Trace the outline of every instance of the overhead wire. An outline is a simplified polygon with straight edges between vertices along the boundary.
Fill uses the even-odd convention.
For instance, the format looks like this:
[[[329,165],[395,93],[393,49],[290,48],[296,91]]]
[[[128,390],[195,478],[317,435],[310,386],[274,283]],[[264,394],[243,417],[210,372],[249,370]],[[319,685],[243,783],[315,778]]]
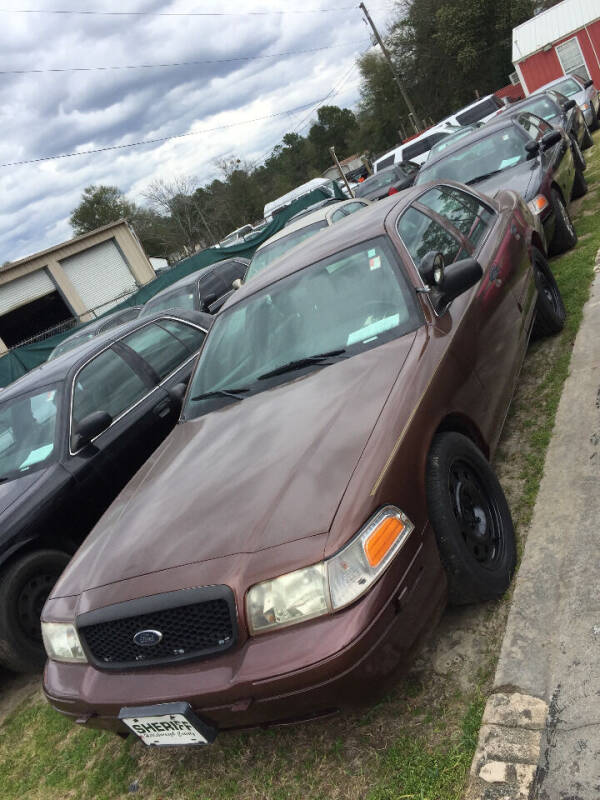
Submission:
[[[105,66],[29,69],[0,70],[0,75],[9,75],[53,73],[102,71],[148,69],[174,67],[251,61],[296,55],[309,54],[328,50],[344,48],[364,43],[355,41],[342,44],[309,49],[261,55],[232,57],[223,59],[215,59],[195,60],[178,62],[149,64]]]
[[[133,11],[127,11],[67,9],[34,9],[24,8],[20,9],[0,8],[0,13],[39,14],[50,15],[70,15],[103,16],[147,16],[170,17],[215,17],[238,16],[265,16],[270,15],[336,13],[342,11],[358,9],[359,5],[350,5],[331,8],[301,9],[271,9],[240,11],[183,11],[163,12],[139,10]]]
[[[0,168],[17,166],[61,159],[110,151],[125,149],[152,144],[204,134],[265,120],[302,110],[313,105],[314,101],[294,108],[255,118],[248,120],[244,120],[201,130],[142,140],[135,142],[72,152],[0,164]]]

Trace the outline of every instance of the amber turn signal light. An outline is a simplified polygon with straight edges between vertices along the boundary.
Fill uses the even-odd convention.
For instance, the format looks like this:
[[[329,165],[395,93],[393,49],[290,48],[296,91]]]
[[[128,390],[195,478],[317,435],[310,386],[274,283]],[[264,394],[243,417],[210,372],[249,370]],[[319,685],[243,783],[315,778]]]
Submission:
[[[404,523],[395,517],[390,517],[383,520],[369,536],[364,543],[364,548],[367,559],[371,567],[375,567],[379,565],[395,542],[405,529]]]

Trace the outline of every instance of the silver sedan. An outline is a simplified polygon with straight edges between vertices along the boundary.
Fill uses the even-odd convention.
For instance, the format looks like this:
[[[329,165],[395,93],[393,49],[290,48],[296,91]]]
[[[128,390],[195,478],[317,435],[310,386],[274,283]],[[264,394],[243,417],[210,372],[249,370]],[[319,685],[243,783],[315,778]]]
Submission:
[[[538,88],[535,93],[537,94],[551,88],[576,101],[583,113],[584,118],[588,126],[592,130],[596,130],[599,126],[599,112],[600,100],[598,91],[594,85],[594,81],[577,74],[571,74],[552,81]]]

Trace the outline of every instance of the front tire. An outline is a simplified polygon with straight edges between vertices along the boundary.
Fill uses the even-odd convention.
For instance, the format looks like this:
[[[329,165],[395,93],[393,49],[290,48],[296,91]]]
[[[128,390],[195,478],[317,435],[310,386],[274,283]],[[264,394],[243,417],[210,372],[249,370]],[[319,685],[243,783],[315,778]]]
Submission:
[[[466,436],[453,432],[442,432],[435,437],[428,456],[426,484],[428,511],[438,545],[441,560],[447,574],[450,602],[459,605],[499,598],[509,586],[516,565],[516,545],[514,529],[506,498],[493,470],[479,449]]]
[[[582,140],[581,149],[584,150],[588,149],[593,146],[593,139],[591,135],[590,130],[584,120],[585,129],[584,134]]]
[[[54,550],[39,550],[24,554],[4,568],[0,576],[0,664],[15,672],[36,672],[42,670],[46,657],[41,635],[40,614],[49,592],[70,560],[70,556],[65,553]]]
[[[571,145],[573,156],[574,164],[577,171],[583,173],[587,167],[587,163],[579,145],[573,136],[571,139]]]
[[[550,250],[553,255],[562,253],[574,247],[577,242],[577,235],[565,203],[560,193],[556,188],[551,189],[551,203],[555,219],[555,226],[554,235],[550,246]]]
[[[540,251],[534,248],[532,252],[532,258],[535,282],[538,293],[536,304],[536,317],[533,330],[533,337],[539,337],[552,335],[561,331],[564,327],[566,316],[564,303],[554,276],[546,259]]]

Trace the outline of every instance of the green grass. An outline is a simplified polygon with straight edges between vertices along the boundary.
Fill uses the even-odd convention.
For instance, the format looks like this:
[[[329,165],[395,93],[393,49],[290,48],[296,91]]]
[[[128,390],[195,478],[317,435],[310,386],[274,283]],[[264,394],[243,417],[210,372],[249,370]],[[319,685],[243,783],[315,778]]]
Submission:
[[[149,750],[136,741],[123,741],[108,734],[82,729],[65,720],[36,695],[24,703],[0,726],[0,795],[3,800],[112,800],[137,797],[146,800],[378,800],[461,800],[476,743],[486,695],[491,682],[507,609],[506,601],[447,616],[444,621],[451,636],[470,623],[485,642],[466,690],[459,680],[460,667],[440,677],[427,662],[379,703],[360,713],[295,728],[221,735],[209,749]],[[586,175],[592,186],[574,220],[581,240],[576,249],[551,262],[569,314],[562,334],[531,344],[495,463],[506,489],[520,539],[524,540],[537,493],[563,384],[568,373],[571,350],[589,292],[595,257],[600,245],[600,228],[591,212],[600,213],[600,147],[595,146]]]

